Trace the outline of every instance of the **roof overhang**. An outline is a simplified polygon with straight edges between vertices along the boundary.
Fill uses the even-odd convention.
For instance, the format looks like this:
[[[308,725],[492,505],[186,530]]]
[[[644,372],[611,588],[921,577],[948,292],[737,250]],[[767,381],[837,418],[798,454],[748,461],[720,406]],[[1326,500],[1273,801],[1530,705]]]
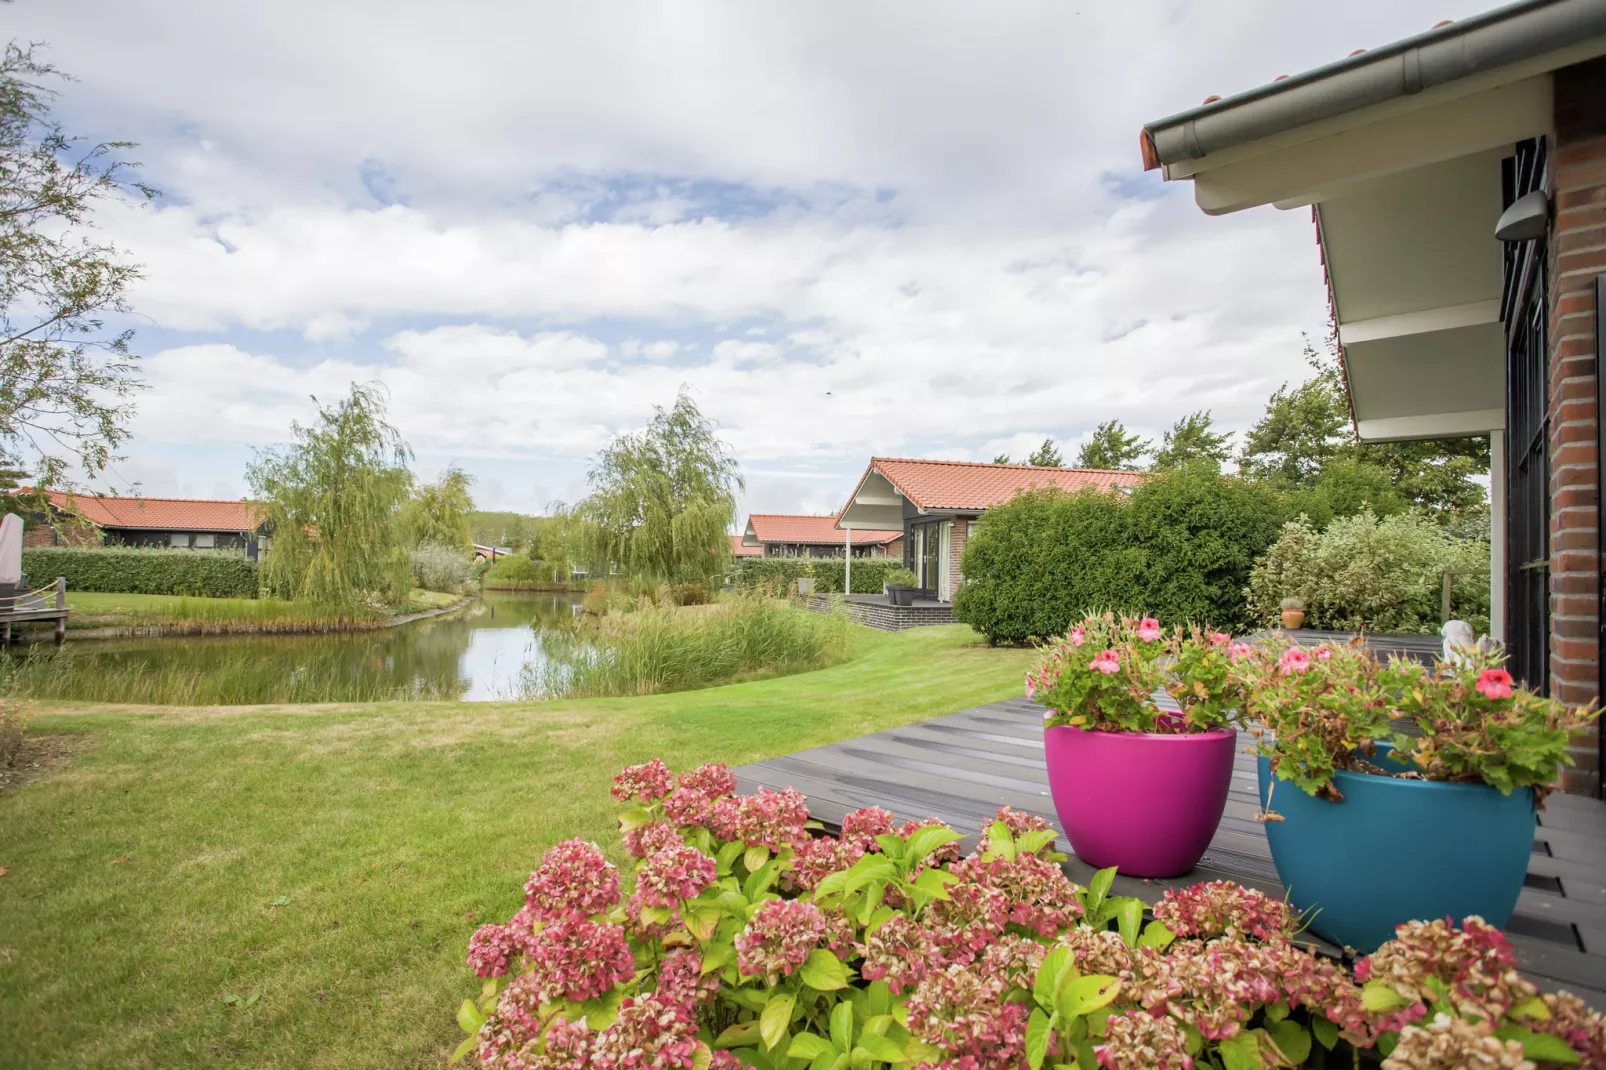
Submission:
[[[1199,207],[1213,216],[1263,205],[1313,208],[1358,436],[1369,442],[1482,434],[1504,427],[1504,342],[1500,314],[1502,246],[1493,233],[1503,208],[1502,161],[1519,141],[1549,132],[1553,124],[1551,71],[1606,54],[1606,0],[1529,0],[1158,122],[1144,128],[1145,163],[1162,168],[1167,179],[1192,179]]]
[[[861,478],[846,506],[840,511],[836,524],[838,529],[854,528],[902,530],[904,526],[904,505],[906,498],[878,468],[872,464]]]
[[[743,545],[749,547],[761,547],[762,544],[757,536],[755,526],[750,518],[747,525],[741,540]]]

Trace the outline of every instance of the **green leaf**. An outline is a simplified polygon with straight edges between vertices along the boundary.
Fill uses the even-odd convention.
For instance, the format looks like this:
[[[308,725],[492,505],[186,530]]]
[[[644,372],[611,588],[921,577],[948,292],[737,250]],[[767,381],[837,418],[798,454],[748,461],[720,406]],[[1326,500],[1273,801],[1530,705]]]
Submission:
[[[733,841],[722,846],[716,856],[717,870],[722,875],[728,874],[736,858],[744,849],[741,841]]]
[[[1068,1021],[1110,1004],[1118,993],[1121,983],[1119,978],[1101,975],[1087,975],[1068,979],[1062,985],[1056,997],[1056,1007],[1062,1020]]]
[[[464,1000],[457,1012],[456,1020],[463,1031],[476,1036],[486,1020],[486,1016],[481,1012],[478,1006],[469,1000]]]
[[[1267,1031],[1278,1050],[1294,1066],[1302,1065],[1309,1056],[1311,1049],[1311,1034],[1303,1025],[1285,1018],[1272,1024]]]
[[[255,1005],[259,1000],[261,996],[261,990],[257,989],[248,997],[244,1000],[243,1005],[248,1008]]]
[[[795,994],[777,992],[769,998],[760,1017],[759,1030],[760,1036],[766,1049],[774,1049],[787,1036],[795,1001]]]
[[[1264,1064],[1259,1047],[1259,1042],[1253,1031],[1246,1031],[1221,1041],[1217,1049],[1226,1070],[1264,1070]]]
[[[673,914],[670,908],[660,907],[644,907],[641,911],[641,918],[644,923],[660,925],[668,922]]]
[[[1269,1023],[1277,1023],[1287,1018],[1291,1009],[1287,1001],[1279,1001],[1265,1006],[1265,1020]]]
[[[852,1046],[853,1034],[853,1010],[851,1002],[842,1001],[832,1010],[829,1023],[831,1039],[836,1049],[841,1052],[849,1052]]]
[[[272,900],[270,907],[281,907],[290,905],[291,901],[291,897],[287,895],[281,895]]]
[[[812,1060],[823,1054],[836,1052],[831,1043],[819,1035],[805,1032],[794,1035],[785,1055],[790,1058]]]
[[[1018,854],[1035,854],[1055,841],[1057,837],[1057,833],[1053,829],[1028,831],[1015,841],[1015,846]]]
[[[712,1064],[712,1050],[704,1043],[698,1041],[693,1051],[693,1061],[692,1070],[709,1070]]]
[[[719,943],[705,947],[702,952],[702,964],[700,974],[705,975],[721,969],[735,960],[735,949],[731,944]]]
[[[871,1059],[892,1063],[898,1063],[906,1060],[906,1054],[902,1046],[883,1036],[868,1034],[861,1036],[854,1050],[855,1056],[861,1051],[867,1052]]]
[[[823,992],[838,990],[847,987],[849,980],[848,969],[835,954],[826,949],[815,949],[798,971],[804,983],[813,988]]]
[[[605,1029],[617,1019],[623,996],[623,989],[615,989],[604,995],[583,1001],[578,1005],[588,1027],[595,1030]]]
[[[1116,867],[1108,867],[1096,872],[1084,894],[1084,907],[1090,913],[1097,911],[1107,896],[1117,872]]]
[[[848,877],[848,871],[837,871],[823,878],[815,887],[814,896],[816,900],[844,893]]]
[[[1367,1011],[1379,1012],[1391,1010],[1407,1005],[1407,1000],[1386,984],[1377,980],[1367,981],[1363,988],[1362,999],[1363,1006]]]
[[[719,1034],[714,1043],[714,1048],[727,1049],[755,1044],[761,1040],[759,1022],[755,1021],[748,1021],[735,1024],[727,1028]]]
[[[890,1014],[880,1014],[868,1018],[864,1023],[861,1030],[862,1035],[886,1036],[896,1022]]]
[[[756,903],[764,896],[778,875],[778,865],[772,861],[763,865],[749,876],[746,881],[743,890],[749,903]]]
[[[856,866],[848,872],[844,889],[848,893],[856,892],[872,882],[885,882],[897,876],[898,871],[893,863],[877,858],[874,863],[862,868]],[[872,855],[866,855],[867,859],[877,857]]]
[[[1111,901],[1115,908],[1115,914],[1121,939],[1129,947],[1135,945],[1143,919],[1144,903],[1135,897],[1121,897]]]
[[[902,860],[907,851],[907,841],[902,837],[895,834],[881,834],[874,837],[881,852],[889,858]]]
[[[1061,946],[1052,949],[1045,956],[1039,968],[1033,985],[1032,994],[1037,1004],[1046,1010],[1053,1011],[1055,1002],[1054,997],[1058,990],[1061,979],[1072,962],[1073,954],[1069,948]]]
[[[1576,1065],[1582,1060],[1564,1040],[1551,1034],[1537,1033],[1520,1026],[1506,1026],[1496,1030],[1496,1036],[1502,1040],[1515,1040],[1521,1044],[1525,1056],[1532,1061]]]
[[[1175,934],[1162,922],[1156,920],[1150,922],[1144,929],[1137,942],[1138,947],[1149,947],[1166,948],[1175,938]]]
[[[954,830],[938,826],[929,826],[918,829],[908,839],[908,860],[913,861],[922,860],[943,846],[961,840],[963,836]]]
[[[1311,1030],[1317,1042],[1325,1049],[1331,1051],[1337,1043],[1339,1031],[1337,1025],[1323,1015],[1316,1014],[1312,1016],[1310,1024]]]
[[[641,827],[651,822],[651,815],[644,809],[637,806],[621,813],[619,817],[619,825],[622,831],[630,831]]]
[[[1040,1070],[1046,1056],[1053,1029],[1051,1018],[1040,1009],[1033,1009],[1027,1024],[1025,1043],[1027,1057],[1031,1070]]]
[[[454,1065],[462,1061],[468,1053],[477,1047],[478,1036],[470,1036],[463,1041],[453,1052],[449,1060],[449,1065]]]
[[[867,990],[867,1008],[872,1016],[879,1016],[888,1014],[892,1004],[890,986],[884,981],[878,980],[871,983]]]
[[[744,865],[750,873],[755,873],[770,860],[770,851],[768,847],[763,845],[754,845],[747,848],[743,856]]]
[[[680,912],[688,930],[701,942],[711,939],[717,926],[723,915],[720,908],[712,903],[685,908]]]
[[[722,891],[717,900],[722,910],[744,922],[747,920],[750,903],[748,899],[740,893],[735,891]]]
[[[1508,1013],[1508,1017],[1527,1018],[1543,1021],[1551,1018],[1550,1010],[1541,996],[1533,996],[1514,1005]]]
[[[995,820],[989,828],[988,833],[988,841],[984,857],[1000,857],[1013,861],[1017,853],[1016,845],[1008,826],[1002,821]]]

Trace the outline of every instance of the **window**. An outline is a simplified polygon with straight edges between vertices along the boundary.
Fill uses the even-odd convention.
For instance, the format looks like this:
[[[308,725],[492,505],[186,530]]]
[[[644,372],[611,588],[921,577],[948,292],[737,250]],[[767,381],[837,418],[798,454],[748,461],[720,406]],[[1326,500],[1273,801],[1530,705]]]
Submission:
[[[191,537],[189,533],[170,533],[170,546],[174,548],[189,548]]]
[[[194,536],[194,548],[214,549],[216,545],[216,536],[212,533],[199,533]]]

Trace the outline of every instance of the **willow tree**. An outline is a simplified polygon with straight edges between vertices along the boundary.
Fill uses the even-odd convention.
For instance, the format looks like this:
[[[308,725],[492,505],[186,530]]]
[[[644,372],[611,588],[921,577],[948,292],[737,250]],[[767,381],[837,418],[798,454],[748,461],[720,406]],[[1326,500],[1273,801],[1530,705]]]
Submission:
[[[401,510],[399,521],[404,540],[412,547],[433,544],[468,550],[472,544],[471,514],[474,510],[471,488],[474,478],[453,464],[447,468],[435,482],[418,486]]]
[[[294,443],[284,448],[261,452],[248,468],[247,479],[254,495],[263,503],[273,540],[264,569],[264,584],[277,596],[337,605],[395,604],[411,587],[411,567],[397,517],[410,492],[409,448],[388,421],[379,384],[352,385],[349,396],[333,406],[318,405],[317,418],[311,425],[292,424]]]
[[[727,533],[735,517],[736,493],[745,487],[736,462],[690,397],[682,390],[671,409],[655,408],[655,416],[645,430],[622,435],[600,453],[588,476],[591,493],[576,507],[590,551],[585,555],[610,568],[658,580],[701,581],[717,574],[729,549]]]

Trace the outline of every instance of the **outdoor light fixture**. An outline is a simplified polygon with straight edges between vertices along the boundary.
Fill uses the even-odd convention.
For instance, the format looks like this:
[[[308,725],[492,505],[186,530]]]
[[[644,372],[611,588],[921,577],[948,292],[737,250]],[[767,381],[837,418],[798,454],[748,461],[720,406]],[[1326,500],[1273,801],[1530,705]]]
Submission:
[[[1547,231],[1549,206],[1548,199],[1543,190],[1535,190],[1514,201],[1501,215],[1495,229],[1495,237],[1502,242],[1516,242],[1532,240],[1543,236]]]

